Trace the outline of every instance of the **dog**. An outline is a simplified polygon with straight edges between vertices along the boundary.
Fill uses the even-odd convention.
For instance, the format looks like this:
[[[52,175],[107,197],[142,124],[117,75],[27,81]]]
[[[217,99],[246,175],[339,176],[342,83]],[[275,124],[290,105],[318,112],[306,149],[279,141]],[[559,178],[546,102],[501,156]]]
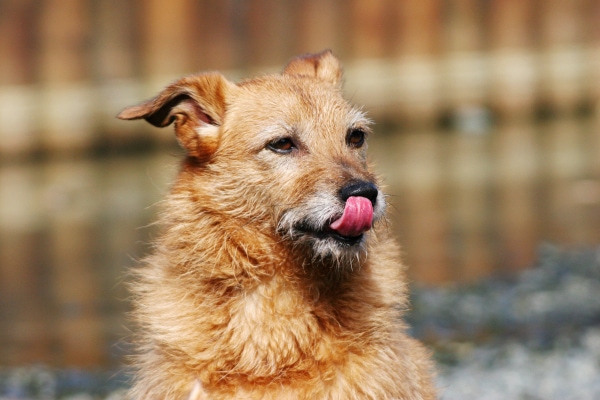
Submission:
[[[233,83],[216,71],[185,77],[167,87],[152,100],[124,109],[117,117],[126,120],[143,119],[160,128],[173,123],[177,140],[186,152],[180,170],[168,194],[160,220],[163,232],[155,242],[153,252],[135,272],[133,287],[135,320],[140,324],[134,382],[129,394],[132,399],[432,399],[436,398],[431,357],[423,345],[408,336],[401,315],[408,307],[406,283],[397,245],[389,235],[384,221],[386,202],[376,175],[372,171],[366,158],[367,138],[371,133],[371,121],[342,96],[342,65],[330,51],[293,58],[282,72]]]

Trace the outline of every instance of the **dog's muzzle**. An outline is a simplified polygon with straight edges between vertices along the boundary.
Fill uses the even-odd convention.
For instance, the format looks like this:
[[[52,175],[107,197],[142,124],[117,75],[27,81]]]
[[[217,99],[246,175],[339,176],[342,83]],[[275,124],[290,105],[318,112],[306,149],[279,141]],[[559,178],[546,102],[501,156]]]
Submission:
[[[359,237],[365,232],[372,228],[373,220],[373,211],[375,203],[377,199],[378,192],[377,188],[372,182],[360,182],[348,184],[340,190],[340,197],[345,204],[343,212],[341,216],[329,225],[329,229],[341,236],[347,238]]]
[[[294,225],[294,232],[317,239],[325,240],[346,246],[352,246],[361,243],[365,232],[371,229],[374,221],[374,210],[376,206],[379,192],[377,188],[373,183],[364,181],[352,181],[340,189],[337,195],[339,201],[343,204],[343,208],[336,213],[332,214],[327,220],[318,224],[310,217],[306,217]]]

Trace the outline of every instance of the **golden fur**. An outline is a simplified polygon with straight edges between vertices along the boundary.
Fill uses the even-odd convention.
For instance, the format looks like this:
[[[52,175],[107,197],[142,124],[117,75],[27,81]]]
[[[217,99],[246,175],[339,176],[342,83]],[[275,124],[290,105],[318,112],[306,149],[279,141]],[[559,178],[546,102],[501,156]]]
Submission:
[[[281,74],[270,75],[234,84],[215,72],[186,77],[171,85],[152,100],[123,110],[119,119],[144,119],[159,127],[174,122],[176,135],[187,155],[165,203],[160,221],[164,229],[151,255],[137,271],[133,287],[136,303],[135,316],[141,327],[136,379],[129,395],[135,399],[435,399],[429,354],[418,342],[408,337],[400,315],[408,308],[403,267],[399,260],[398,248],[381,222],[358,238],[344,239],[322,229],[345,209],[339,191],[352,182],[366,182],[374,188],[378,181],[366,163],[366,147],[359,139],[369,132],[369,120],[341,97],[341,65],[330,51],[294,58]],[[384,219],[385,199],[378,189],[373,206],[374,222]]]

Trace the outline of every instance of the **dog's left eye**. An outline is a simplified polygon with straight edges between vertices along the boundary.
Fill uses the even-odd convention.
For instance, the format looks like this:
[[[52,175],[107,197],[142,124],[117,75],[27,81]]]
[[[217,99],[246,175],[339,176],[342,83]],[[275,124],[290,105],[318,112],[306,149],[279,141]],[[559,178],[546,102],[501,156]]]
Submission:
[[[352,147],[357,148],[358,148],[362,147],[365,141],[366,134],[363,130],[359,129],[351,129],[347,135],[346,140],[347,144]]]
[[[288,138],[280,138],[275,140],[268,143],[267,146],[268,149],[277,153],[283,154],[287,154],[293,151],[296,147],[292,139]]]

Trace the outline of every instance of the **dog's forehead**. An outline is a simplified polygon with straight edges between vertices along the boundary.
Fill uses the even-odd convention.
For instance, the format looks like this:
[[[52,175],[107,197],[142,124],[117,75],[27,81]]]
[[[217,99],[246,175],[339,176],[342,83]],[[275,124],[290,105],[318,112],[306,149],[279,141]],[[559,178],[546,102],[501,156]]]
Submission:
[[[306,77],[277,75],[258,78],[244,82],[240,85],[241,89],[231,105],[231,111],[235,119],[254,122],[260,125],[284,125],[299,128],[318,125],[324,128],[345,129],[354,125],[367,125],[369,120],[346,100],[338,88],[328,83]]]

